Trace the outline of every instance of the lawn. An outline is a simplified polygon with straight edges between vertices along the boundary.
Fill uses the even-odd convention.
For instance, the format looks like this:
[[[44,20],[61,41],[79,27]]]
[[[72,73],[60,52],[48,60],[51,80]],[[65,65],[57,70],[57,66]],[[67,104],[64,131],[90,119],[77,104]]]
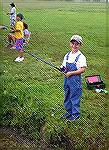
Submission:
[[[83,95],[81,101],[81,117],[77,122],[69,123],[59,117],[65,112],[63,104],[63,75],[53,68],[39,61],[25,53],[25,60],[20,63],[15,63],[14,60],[17,56],[17,51],[6,48],[6,44],[4,40],[0,39],[0,73],[1,93],[0,124],[16,127],[21,134],[25,134],[30,136],[38,142],[42,140],[45,145],[47,144],[51,147],[57,150],[71,149],[96,150],[106,150],[108,147],[108,142],[106,142],[106,137],[108,141],[109,130],[108,129],[109,125],[106,98],[104,93],[96,93],[93,91],[89,91],[86,87],[85,76],[95,74],[99,74],[106,85],[107,90],[109,90],[109,83],[107,82],[106,67],[106,3],[77,3],[61,1],[30,1],[25,0],[23,1],[15,1],[17,8],[17,12],[22,12],[25,17],[25,22],[29,25],[29,29],[31,32],[31,36],[29,45],[25,47],[26,50],[59,67],[63,60],[64,55],[70,50],[69,41],[73,34],[79,34],[84,38],[84,43],[81,49],[87,59],[87,64],[88,66],[86,72],[82,75],[83,83]],[[6,14],[9,10],[9,0],[2,2],[2,18],[3,24],[9,26],[9,19]],[[6,39],[10,30],[0,32]]]

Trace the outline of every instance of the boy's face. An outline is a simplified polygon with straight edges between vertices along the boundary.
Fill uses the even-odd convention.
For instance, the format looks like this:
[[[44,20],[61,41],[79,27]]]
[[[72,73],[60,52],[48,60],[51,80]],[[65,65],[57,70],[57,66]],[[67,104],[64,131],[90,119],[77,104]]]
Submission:
[[[75,41],[71,41],[70,44],[70,46],[72,50],[74,53],[78,51],[81,45],[80,43],[79,45],[79,43]]]
[[[19,21],[22,19],[18,16],[16,16],[16,20]]]

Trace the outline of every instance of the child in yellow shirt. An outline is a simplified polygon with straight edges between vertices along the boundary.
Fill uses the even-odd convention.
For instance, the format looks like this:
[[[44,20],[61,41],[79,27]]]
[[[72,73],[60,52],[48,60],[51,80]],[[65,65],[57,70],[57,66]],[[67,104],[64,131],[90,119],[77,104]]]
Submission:
[[[15,60],[16,62],[20,62],[24,60],[24,56],[23,43],[23,39],[24,35],[23,30],[23,24],[22,20],[25,18],[23,16],[21,13],[17,14],[16,19],[16,22],[17,20],[15,28],[12,28],[12,32],[14,32],[14,36],[16,40],[15,49],[17,49],[19,51],[19,55]]]

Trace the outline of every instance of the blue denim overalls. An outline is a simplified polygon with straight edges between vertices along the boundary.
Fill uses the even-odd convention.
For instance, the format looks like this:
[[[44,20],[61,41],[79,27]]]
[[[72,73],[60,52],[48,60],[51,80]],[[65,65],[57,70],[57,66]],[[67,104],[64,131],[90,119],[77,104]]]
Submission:
[[[66,76],[64,79],[64,98],[65,96],[64,101],[64,105],[67,112],[76,119],[77,118],[79,118],[80,114],[80,99],[82,95],[82,90],[81,75],[74,75],[67,78]],[[81,54],[79,54],[76,58],[74,62],[72,63],[70,63],[66,62],[66,68],[67,72],[72,71],[73,71],[77,70],[76,63],[78,60]],[[69,58],[69,56],[70,52],[68,52],[66,59],[67,61]]]

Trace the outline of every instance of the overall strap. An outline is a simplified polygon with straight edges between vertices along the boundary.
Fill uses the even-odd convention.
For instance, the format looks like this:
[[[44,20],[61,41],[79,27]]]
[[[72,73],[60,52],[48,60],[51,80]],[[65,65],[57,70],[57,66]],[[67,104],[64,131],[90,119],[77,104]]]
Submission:
[[[75,64],[77,62],[81,54],[79,54],[76,58],[74,62]]]

